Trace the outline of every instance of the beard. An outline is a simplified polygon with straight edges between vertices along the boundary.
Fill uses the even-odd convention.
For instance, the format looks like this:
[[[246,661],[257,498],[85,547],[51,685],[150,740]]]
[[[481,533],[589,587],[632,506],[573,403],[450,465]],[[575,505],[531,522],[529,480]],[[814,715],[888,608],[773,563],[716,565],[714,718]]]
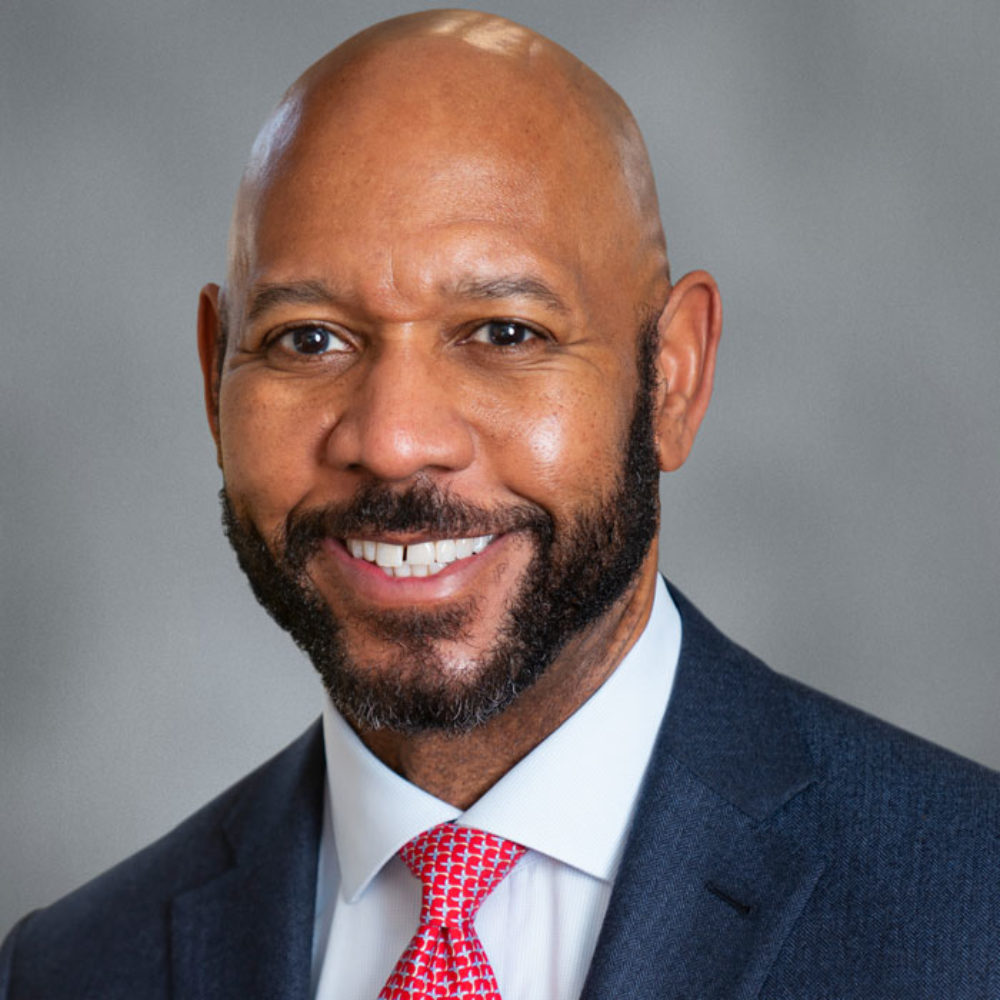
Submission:
[[[623,463],[608,492],[560,525],[540,506],[529,502],[487,509],[454,498],[428,478],[419,476],[404,492],[374,481],[362,487],[348,503],[305,511],[292,510],[271,546],[251,520],[238,514],[224,487],[220,494],[224,529],[257,600],[310,658],[335,706],[356,728],[461,733],[481,725],[502,712],[539,678],[570,640],[598,621],[626,593],[636,577],[658,527],[658,468],[653,428],[657,335],[655,321],[643,325],[637,344],[638,391],[622,450]],[[534,551],[517,590],[505,608],[493,644],[472,663],[457,669],[441,651],[441,644],[465,638],[479,608],[475,596],[438,609],[373,610],[353,618],[366,635],[383,641],[393,652],[376,664],[354,656],[337,609],[326,602],[308,576],[306,566],[325,538],[371,537],[383,533],[421,533],[440,539],[515,532],[527,533]]]

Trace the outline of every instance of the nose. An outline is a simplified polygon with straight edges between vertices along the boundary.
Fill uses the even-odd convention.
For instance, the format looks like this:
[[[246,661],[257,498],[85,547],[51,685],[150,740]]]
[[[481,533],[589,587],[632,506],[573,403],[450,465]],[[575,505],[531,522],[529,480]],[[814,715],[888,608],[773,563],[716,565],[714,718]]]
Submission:
[[[327,460],[337,468],[368,474],[385,482],[401,482],[425,471],[452,472],[467,467],[474,455],[474,434],[463,414],[461,386],[455,384],[454,373],[449,374],[441,358],[424,346],[402,339],[378,345],[362,363],[345,399],[343,409],[327,440]]]

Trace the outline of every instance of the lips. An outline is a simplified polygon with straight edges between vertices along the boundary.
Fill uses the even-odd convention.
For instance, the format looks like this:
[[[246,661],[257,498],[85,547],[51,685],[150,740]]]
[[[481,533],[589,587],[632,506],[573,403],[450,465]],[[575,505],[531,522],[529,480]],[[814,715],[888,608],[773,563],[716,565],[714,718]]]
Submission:
[[[343,544],[354,558],[366,561],[379,567],[386,576],[397,578],[432,576],[442,571],[454,562],[470,558],[482,552],[493,539],[493,534],[464,538],[429,540],[406,544],[399,544],[368,539],[347,538]]]

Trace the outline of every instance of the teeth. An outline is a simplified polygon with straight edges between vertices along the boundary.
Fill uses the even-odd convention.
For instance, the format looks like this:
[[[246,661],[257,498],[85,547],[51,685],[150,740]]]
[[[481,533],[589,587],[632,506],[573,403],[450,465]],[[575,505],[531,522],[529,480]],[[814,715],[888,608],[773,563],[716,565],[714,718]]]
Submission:
[[[395,544],[379,542],[376,544],[375,563],[383,568],[400,566],[403,562],[404,546]]]
[[[482,552],[494,538],[491,534],[472,538],[444,539],[403,545],[359,539],[346,539],[346,547],[352,556],[378,565],[387,576],[399,578],[434,576],[454,561],[464,559]]]
[[[447,564],[455,560],[456,556],[456,542],[452,540],[440,540],[435,543],[435,561],[442,564]]]
[[[435,542],[423,542],[406,546],[406,561],[410,566],[423,565],[428,565],[434,561]]]

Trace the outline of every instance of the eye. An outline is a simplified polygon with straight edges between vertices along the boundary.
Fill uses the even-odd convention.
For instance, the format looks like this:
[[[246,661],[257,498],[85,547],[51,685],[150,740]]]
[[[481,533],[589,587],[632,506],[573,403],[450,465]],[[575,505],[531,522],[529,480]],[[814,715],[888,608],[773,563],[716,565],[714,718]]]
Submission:
[[[291,328],[284,331],[274,343],[294,354],[306,356],[322,355],[330,353],[347,351],[352,349],[347,341],[332,330],[323,326],[310,324]]]
[[[473,331],[467,340],[499,347],[520,347],[533,340],[543,340],[542,334],[525,324],[512,320],[492,320],[481,325]]]

